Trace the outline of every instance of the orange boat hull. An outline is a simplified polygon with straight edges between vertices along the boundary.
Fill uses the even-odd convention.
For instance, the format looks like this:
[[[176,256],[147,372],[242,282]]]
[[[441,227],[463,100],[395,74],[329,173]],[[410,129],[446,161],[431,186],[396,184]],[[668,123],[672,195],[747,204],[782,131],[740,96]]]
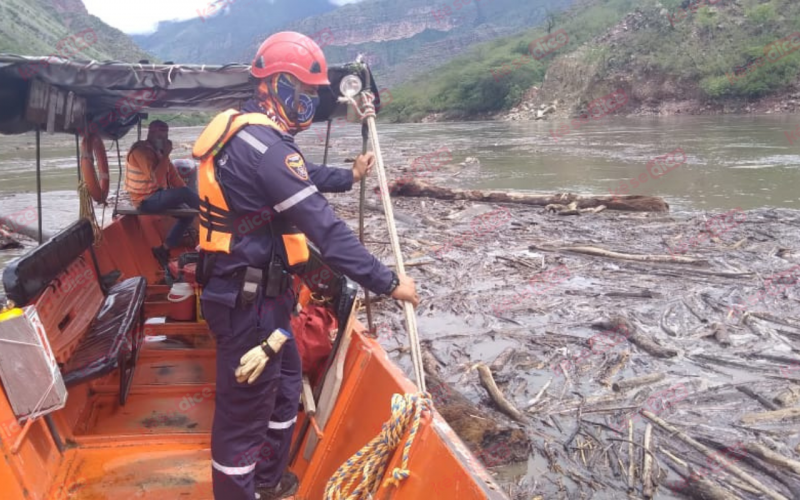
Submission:
[[[68,446],[62,455],[42,418],[23,428],[17,425],[4,391],[0,400],[0,481],[4,500],[117,500],[122,498],[211,500],[210,432],[214,409],[215,349],[204,323],[169,323],[149,326],[148,334],[182,339],[184,348],[166,348],[162,343],[147,343],[142,350],[128,402],[123,408],[118,403],[119,382],[117,373],[70,388],[66,407],[52,414],[56,430]],[[364,327],[356,322],[347,351],[340,393],[316,449],[306,458],[307,439],[314,434],[313,427],[303,439],[300,451],[290,466],[302,481],[295,499],[322,500],[327,482],[341,464],[375,437],[390,417],[392,395],[417,392],[414,384],[393,364],[379,344],[363,335]],[[437,412],[425,416],[409,453],[409,477],[398,486],[381,487],[374,498],[406,500],[434,498],[448,500],[506,499],[481,464],[470,453]],[[124,216],[105,229],[103,241],[95,249],[102,273],[118,268],[125,277],[141,275],[154,284],[160,275],[148,259],[137,258],[161,242],[171,218]],[[150,285],[144,311],[148,317],[162,315],[168,306],[164,286]],[[386,476],[400,466],[403,440],[391,457]],[[301,429],[306,415],[301,413],[296,428]]]

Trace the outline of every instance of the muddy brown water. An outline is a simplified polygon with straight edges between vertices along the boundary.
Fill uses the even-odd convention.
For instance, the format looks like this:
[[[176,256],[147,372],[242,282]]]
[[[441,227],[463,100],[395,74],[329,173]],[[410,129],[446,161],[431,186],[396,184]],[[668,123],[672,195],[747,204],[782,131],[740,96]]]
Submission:
[[[450,384],[505,424],[514,426],[488,399],[473,368],[478,361],[490,365],[501,391],[521,410],[551,381],[527,415],[524,429],[533,442],[529,462],[491,468],[511,498],[625,498],[628,445],[611,439],[628,439],[609,429],[641,407],[653,408],[651,396],[682,383],[690,390],[686,398],[661,403],[659,416],[697,439],[712,439],[729,447],[740,441],[763,443],[797,460],[798,422],[743,424],[742,415],[766,410],[735,387],[742,384],[770,400],[800,375],[793,362],[800,359],[800,291],[795,280],[760,296],[771,277],[800,263],[800,195],[796,187],[799,155],[784,133],[797,127],[790,116],[750,117],[611,118],[582,126],[556,141],[549,135],[556,122],[474,123],[378,125],[391,179],[415,175],[441,185],[485,189],[511,189],[605,195],[647,171],[649,160],[682,148],[688,161],[660,178],[649,178],[629,193],[662,196],[672,205],[670,214],[613,213],[560,217],[541,208],[507,204],[512,220],[477,234],[471,221],[497,207],[465,202],[407,198],[394,199],[395,210],[412,222],[397,222],[406,261],[420,264],[409,269],[424,299],[418,311],[420,335]],[[74,139],[43,135],[43,227],[54,232],[78,217]],[[7,214],[36,206],[33,136],[0,137],[0,212]],[[603,330],[591,326],[614,313],[630,318],[640,333],[678,352],[671,358],[657,358],[628,340],[597,355],[587,342]],[[380,300],[374,305],[382,343],[411,376],[401,311],[392,301]],[[568,247],[590,245],[622,253],[660,255],[691,241],[685,254],[704,263],[641,262],[573,253]],[[676,479],[662,448],[699,467],[706,466],[706,458],[655,428],[654,441],[660,471]],[[618,394],[597,381],[625,350],[631,355],[612,381],[663,372],[662,381]],[[359,126],[334,124],[329,164],[337,165],[360,150]],[[393,262],[382,213],[366,211],[367,246],[387,263]],[[736,463],[788,498],[797,478],[785,473],[773,479],[746,457]],[[744,221],[719,234],[708,234],[710,216],[738,207],[746,211]],[[356,191],[328,196],[338,213],[354,227],[358,216]],[[185,157],[200,128],[174,129],[175,157]],[[321,134],[313,130],[298,139],[310,160],[321,160]],[[438,167],[414,159],[443,147],[448,147],[453,160]],[[727,468],[720,467],[707,477],[721,481],[741,498],[759,498],[732,485]],[[563,266],[567,277],[547,283],[534,276]],[[730,306],[737,304],[761,316],[730,316]],[[647,419],[640,416],[635,420],[636,442],[640,442]],[[569,359],[568,380],[551,367]],[[680,498],[661,485],[654,498]],[[724,324],[729,340],[725,345],[713,334]],[[0,265],[20,253],[0,252]],[[121,141],[123,157],[135,133]],[[447,242],[454,247],[438,256],[435,250]],[[618,458],[622,465],[618,476],[609,462]],[[112,191],[118,179],[112,170]]]

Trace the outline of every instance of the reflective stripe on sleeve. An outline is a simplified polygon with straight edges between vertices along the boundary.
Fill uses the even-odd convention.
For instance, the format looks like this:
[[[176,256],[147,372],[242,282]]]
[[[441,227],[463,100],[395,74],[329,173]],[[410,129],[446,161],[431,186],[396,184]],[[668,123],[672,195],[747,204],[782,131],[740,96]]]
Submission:
[[[282,202],[274,206],[275,211],[280,213],[287,210],[305,199],[313,194],[318,191],[316,185],[310,185],[298,192],[293,195]]]
[[[258,151],[262,154],[266,152],[268,148],[265,144],[248,132],[243,130],[236,135],[243,140],[252,147]]]

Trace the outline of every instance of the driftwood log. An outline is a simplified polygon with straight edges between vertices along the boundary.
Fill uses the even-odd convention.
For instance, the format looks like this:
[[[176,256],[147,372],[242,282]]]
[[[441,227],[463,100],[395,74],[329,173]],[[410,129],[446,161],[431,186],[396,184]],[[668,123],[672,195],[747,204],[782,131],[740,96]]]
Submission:
[[[777,405],[758,394],[748,387],[744,386],[736,386],[736,389],[752,398],[766,408],[770,410],[778,410],[780,409]]]
[[[749,424],[780,421],[784,419],[793,418],[800,416],[800,408],[788,408],[775,411],[745,414],[741,418],[742,423],[750,425]]]
[[[23,248],[22,244],[11,236],[11,234],[0,227],[0,250],[12,249],[16,249]]]
[[[426,351],[423,357],[426,370],[426,383],[436,409],[450,426],[474,454],[482,459],[484,464],[491,467],[525,461],[530,457],[531,440],[524,430],[504,424],[502,419],[474,404],[457,390],[439,377],[435,370],[431,369],[431,355]]]
[[[704,474],[697,473],[688,463],[677,457],[667,449],[659,450],[674,463],[669,466],[679,474],[683,481],[671,482],[665,484],[670,490],[675,491],[699,500],[740,500],[740,497],[735,495],[714,481],[706,478]],[[758,490],[753,489],[748,486],[753,493],[758,493]]]
[[[662,372],[658,373],[655,373],[633,378],[624,379],[612,384],[612,389],[614,392],[618,392],[645,385],[649,385],[660,381],[666,378],[666,374]]]
[[[652,475],[653,468],[652,465],[652,457],[650,453],[652,440],[652,424],[649,423],[646,425],[643,442],[643,456],[642,479],[642,490],[643,496],[647,499],[653,498],[654,492],[654,483]]]
[[[608,320],[593,325],[594,327],[614,332],[627,338],[627,340],[646,352],[656,357],[664,358],[677,357],[678,351],[672,348],[662,346],[658,344],[651,338],[637,331],[633,324],[624,317],[620,315],[615,315]]]
[[[520,423],[525,421],[523,414],[505,397],[496,384],[490,369],[486,365],[481,363],[476,367],[478,371],[481,383],[487,391],[492,399],[501,411]]]
[[[634,254],[617,252],[597,247],[589,246],[572,246],[556,247],[537,245],[530,245],[529,248],[533,250],[556,252],[564,252],[581,254],[623,260],[627,260],[641,262],[646,262],[688,264],[703,266],[708,265],[708,261],[703,259],[698,259],[677,255],[651,254]]]
[[[38,241],[38,225],[28,225],[15,220],[11,217],[3,215],[0,215],[0,224],[4,225],[9,232],[22,235]],[[53,237],[53,234],[43,229],[43,241],[47,241]]]
[[[550,205],[562,205],[567,206],[575,202],[574,209],[586,209],[604,206],[610,210],[641,212],[669,212],[669,205],[662,198],[656,197],[634,195],[616,196],[582,196],[570,193],[565,193],[554,195],[536,195],[511,191],[486,191],[454,189],[436,186],[417,180],[412,179],[408,181],[399,181],[392,183],[389,187],[390,193],[395,196],[424,197],[446,200],[464,200],[480,202],[513,203],[546,207]]]
[[[598,382],[602,385],[607,387],[612,384],[611,380],[627,363],[630,357],[630,351],[626,350],[621,353],[603,370],[598,378]]]
[[[800,386],[792,386],[778,394],[773,400],[773,402],[783,407],[788,407],[792,405],[800,399]]]
[[[413,217],[403,212],[393,208],[393,212],[394,218],[398,221],[402,222],[411,226],[417,226],[419,223],[419,221]],[[371,200],[367,199],[365,202],[365,208],[378,213],[384,214],[383,206]]]
[[[800,462],[784,456],[757,443],[751,443],[745,443],[745,450],[749,453],[774,466],[781,467],[800,475]]]
[[[633,419],[628,419],[628,456],[629,460],[628,469],[628,493],[632,493],[635,492],[636,476],[636,460],[634,452],[634,434]]]
[[[645,417],[668,433],[706,456],[707,460],[713,462],[718,453],[697,441],[666,422],[647,410],[642,410],[641,414]],[[789,500],[783,495],[773,490],[745,471],[732,463],[726,464],[726,471],[742,480],[755,488],[773,500]]]

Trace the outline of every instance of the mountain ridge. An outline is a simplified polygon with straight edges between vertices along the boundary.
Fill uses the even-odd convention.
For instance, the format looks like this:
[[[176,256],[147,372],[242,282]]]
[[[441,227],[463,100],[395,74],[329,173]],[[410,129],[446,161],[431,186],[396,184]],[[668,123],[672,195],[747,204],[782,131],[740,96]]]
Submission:
[[[334,8],[324,0],[312,0],[305,5],[306,11],[300,12],[291,0],[276,0],[274,5],[265,4],[269,0],[248,0],[248,9],[237,9],[237,4],[227,4],[228,11],[206,20],[199,19],[161,24],[156,33],[149,35],[137,35],[133,37],[141,46],[162,58],[185,63],[224,63],[250,60],[260,43],[271,33],[281,30],[292,30],[311,35],[328,29],[334,38],[323,48],[330,63],[350,62],[360,53],[366,54],[381,85],[393,86],[418,73],[427,71],[461,53],[473,44],[513,33],[544,21],[549,11],[557,11],[571,4],[574,0],[542,0],[533,7],[525,0],[497,0],[474,2],[458,0],[431,6],[426,0],[367,0]],[[261,11],[277,13],[268,23],[256,22]],[[291,8],[293,15],[289,16],[283,10]],[[221,38],[213,37],[219,31]]]
[[[28,55],[43,56],[64,54],[64,45],[69,45],[76,35],[82,33],[92,33],[96,40],[76,53],[73,57],[103,61],[110,60],[134,62],[144,59],[153,59],[150,55],[138,47],[129,37],[119,30],[108,25],[97,17],[89,14],[82,0],[0,0],[0,52]],[[72,55],[76,51],[70,51],[67,55]]]

